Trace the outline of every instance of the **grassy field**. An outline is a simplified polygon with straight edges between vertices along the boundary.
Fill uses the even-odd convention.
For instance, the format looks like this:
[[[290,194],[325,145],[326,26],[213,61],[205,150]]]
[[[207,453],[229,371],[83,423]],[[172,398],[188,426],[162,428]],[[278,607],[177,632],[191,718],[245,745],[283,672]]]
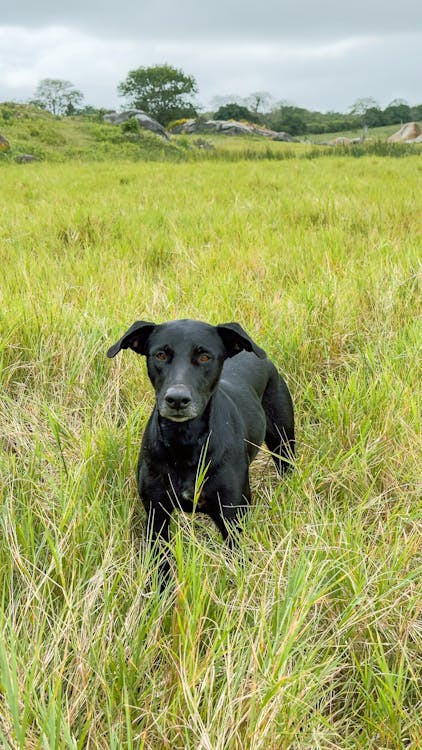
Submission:
[[[0,627],[0,745],[8,749],[289,750],[418,750],[422,737],[421,515],[420,488],[420,341],[418,272],[421,255],[421,158],[364,157],[307,160],[182,163],[12,164],[2,166],[1,280]],[[273,358],[292,390],[297,416],[298,453],[296,471],[280,484],[264,451],[252,468],[253,503],[238,553],[227,554],[214,527],[204,520],[176,513],[171,527],[175,585],[164,595],[158,594],[156,571],[142,540],[133,535],[133,517],[138,505],[134,473],[139,441],[153,402],[143,360],[129,352],[110,362],[104,352],[135,318],[160,321],[188,316],[217,323],[236,319]]]

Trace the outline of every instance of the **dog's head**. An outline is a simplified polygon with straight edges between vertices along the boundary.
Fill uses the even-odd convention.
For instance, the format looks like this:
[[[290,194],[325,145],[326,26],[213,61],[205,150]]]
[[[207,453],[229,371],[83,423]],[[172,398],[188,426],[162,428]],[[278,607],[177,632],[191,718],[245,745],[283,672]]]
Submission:
[[[234,356],[242,351],[252,352],[260,358],[265,358],[265,352],[257,346],[238,323],[230,323],[214,326],[209,324],[191,320],[179,320],[158,325],[143,321],[136,321],[107,352],[108,357],[113,357],[122,349],[130,349],[147,357],[148,374],[155,390],[158,412],[163,417],[180,423],[202,415],[217,385],[225,359]]]

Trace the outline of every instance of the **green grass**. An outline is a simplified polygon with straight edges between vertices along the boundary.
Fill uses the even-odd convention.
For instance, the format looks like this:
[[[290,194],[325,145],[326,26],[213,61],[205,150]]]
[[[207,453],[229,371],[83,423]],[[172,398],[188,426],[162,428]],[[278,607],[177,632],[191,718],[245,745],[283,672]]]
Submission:
[[[2,166],[1,264],[0,539],[0,744],[6,748],[124,748],[209,750],[418,749],[422,732],[421,552],[420,451],[420,351],[421,163],[416,155],[402,160],[367,155],[357,160],[334,156],[312,160],[179,163],[113,161],[95,164]],[[175,587],[164,596],[157,592],[157,568],[146,551],[134,475],[138,446],[153,400],[143,360],[128,352],[111,362],[104,356],[108,347],[135,318],[160,321],[187,316],[212,322],[239,321],[276,362],[292,390],[297,416],[298,453],[296,471],[280,484],[264,451],[252,467],[253,502],[237,554],[228,555],[211,523],[177,513],[172,524]]]
[[[186,160],[186,149],[179,147],[176,142],[169,142],[147,131],[127,132],[121,127],[87,117],[56,117],[47,112],[31,106],[4,103],[0,105],[0,132],[10,142],[10,151],[4,154],[0,153],[0,164],[12,161],[21,154],[29,154],[35,156],[37,160],[52,162],[62,162],[73,160],[96,162],[113,159],[140,160]]]

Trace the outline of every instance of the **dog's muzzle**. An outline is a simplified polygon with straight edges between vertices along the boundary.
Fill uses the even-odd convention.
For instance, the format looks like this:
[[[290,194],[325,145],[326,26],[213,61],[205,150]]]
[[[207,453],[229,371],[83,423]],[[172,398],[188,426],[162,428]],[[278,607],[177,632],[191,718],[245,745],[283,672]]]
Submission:
[[[161,416],[171,420],[180,422],[195,418],[199,413],[193,401],[190,389],[186,386],[182,384],[177,384],[169,387],[159,401],[158,408]]]

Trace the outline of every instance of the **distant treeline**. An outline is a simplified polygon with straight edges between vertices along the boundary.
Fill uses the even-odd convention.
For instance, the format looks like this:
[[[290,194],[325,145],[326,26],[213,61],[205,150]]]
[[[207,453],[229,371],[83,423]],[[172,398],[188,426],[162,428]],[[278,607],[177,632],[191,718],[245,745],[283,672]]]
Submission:
[[[276,131],[285,131],[293,135],[317,134],[353,130],[363,127],[380,127],[422,120],[422,104],[411,106],[403,99],[393,99],[384,110],[372,97],[358,99],[350,108],[348,113],[330,111],[325,113],[296,106],[286,101],[276,102],[268,92],[256,92],[243,99],[232,95],[214,98],[214,109],[206,113],[200,111],[194,99],[199,90],[195,78],[168,64],[137,68],[129,72],[126,79],[118,85],[118,95],[124,97],[127,106],[145,111],[165,127],[175,120],[198,117],[213,118],[217,120],[240,120],[262,124]],[[47,78],[40,81],[30,102],[58,116],[83,115],[101,119],[105,111],[84,104],[84,95],[68,80]]]
[[[213,115],[215,119],[242,119],[262,124],[276,131],[285,131],[295,135],[329,133],[350,130],[355,130],[360,127],[371,127],[387,126],[412,121],[422,121],[422,104],[411,106],[399,100],[391,103],[383,110],[370,100],[358,100],[348,114],[331,111],[325,113],[291,105],[281,105],[268,112],[262,113],[251,110],[244,106],[235,103],[222,106]]]

